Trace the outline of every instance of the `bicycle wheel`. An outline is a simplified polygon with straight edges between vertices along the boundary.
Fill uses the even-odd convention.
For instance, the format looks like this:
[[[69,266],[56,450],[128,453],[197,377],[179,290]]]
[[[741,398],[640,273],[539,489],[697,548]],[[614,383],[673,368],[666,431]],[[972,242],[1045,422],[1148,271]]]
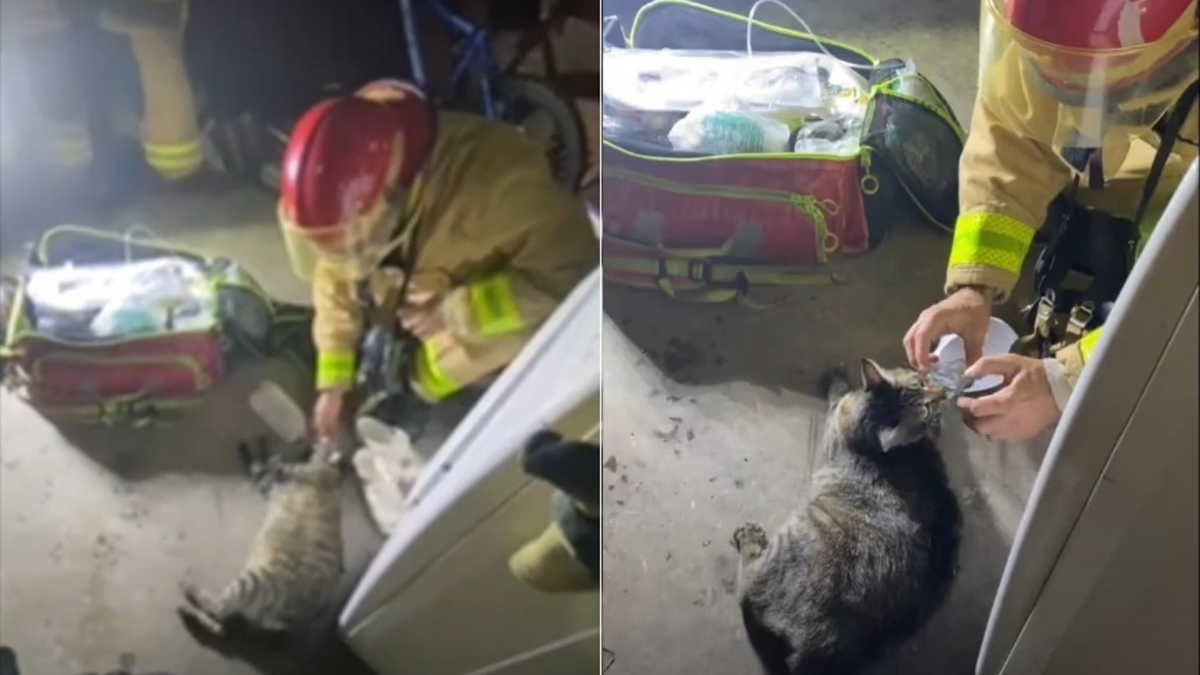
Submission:
[[[545,143],[548,161],[555,178],[571,191],[577,191],[588,160],[588,149],[585,127],[577,109],[572,102],[557,92],[545,80],[523,75],[508,75],[497,80],[495,96],[499,119],[518,127],[538,141]]]

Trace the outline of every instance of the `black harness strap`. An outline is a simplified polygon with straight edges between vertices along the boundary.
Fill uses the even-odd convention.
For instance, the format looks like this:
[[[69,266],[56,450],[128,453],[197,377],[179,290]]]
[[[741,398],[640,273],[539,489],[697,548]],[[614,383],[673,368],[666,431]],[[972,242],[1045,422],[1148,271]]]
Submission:
[[[1160,146],[1152,163],[1134,222],[1140,226],[1155,192],[1175,143],[1179,138],[1182,127],[1195,102],[1200,91],[1200,80],[1192,82],[1183,93],[1170,113],[1161,120],[1161,125],[1155,125],[1160,137]]]
[[[402,328],[394,311],[382,311],[371,290],[368,277],[357,284],[356,291],[357,299],[368,317],[367,332],[360,349],[359,367],[357,377],[358,386],[363,388],[367,400],[363,405],[363,410],[371,409],[386,397],[409,394],[409,374],[412,367],[411,359],[419,345],[419,340]],[[396,307],[402,306],[406,299],[418,258],[420,226],[418,222],[413,224],[413,230],[406,246],[389,254],[380,265],[380,269],[388,267],[399,268],[404,275],[398,292]]]
[[[1176,141],[1200,91],[1200,81],[1195,81],[1187,87],[1171,110],[1154,127],[1160,137],[1160,144],[1147,175],[1135,217],[1130,221],[1080,206],[1075,201],[1078,178],[1065,196],[1056,234],[1039,257],[1034,273],[1038,301],[1024,310],[1033,332],[1021,340],[1018,349],[1022,354],[1046,356],[1102,324],[1132,268],[1142,222],[1160,182]],[[1087,175],[1089,186],[1095,188],[1097,179],[1103,182],[1099,150],[1086,150],[1063,156],[1080,172]]]

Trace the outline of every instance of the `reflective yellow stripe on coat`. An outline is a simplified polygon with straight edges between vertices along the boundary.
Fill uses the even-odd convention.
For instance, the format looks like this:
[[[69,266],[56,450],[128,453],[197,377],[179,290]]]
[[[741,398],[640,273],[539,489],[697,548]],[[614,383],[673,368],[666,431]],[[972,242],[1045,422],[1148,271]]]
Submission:
[[[510,278],[507,273],[500,273],[469,286],[470,303],[477,326],[485,336],[492,337],[514,333],[525,327],[514,296]]]
[[[952,248],[948,263],[951,268],[962,265],[979,265],[997,268],[1018,276],[1030,247],[1035,233],[1033,228],[1009,216],[984,212],[978,212],[961,216],[956,223]]]
[[[1102,331],[1102,326],[1088,333],[1079,339],[1078,345],[1082,359],[1085,364],[1089,361],[1099,341]]]
[[[316,373],[316,386],[319,391],[338,388],[348,387],[353,384],[355,375],[355,354],[351,352],[341,353],[322,352],[318,354]]]
[[[432,341],[426,341],[422,345],[417,358],[415,378],[417,385],[427,397],[432,404],[445,399],[462,389],[462,385],[449,377],[441,367],[437,348]]]
[[[200,139],[186,142],[170,144],[155,144],[147,143],[143,145],[145,159],[148,165],[164,178],[171,180],[180,180],[188,178],[200,171],[204,163],[203,145]]]

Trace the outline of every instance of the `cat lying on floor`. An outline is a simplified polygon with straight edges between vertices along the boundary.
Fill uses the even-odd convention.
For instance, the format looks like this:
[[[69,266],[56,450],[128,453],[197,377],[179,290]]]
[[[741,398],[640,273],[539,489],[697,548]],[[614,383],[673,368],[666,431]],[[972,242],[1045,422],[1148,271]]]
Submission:
[[[286,464],[278,454],[268,454],[265,440],[261,440],[255,453],[247,443],[239,447],[252,479],[268,499],[268,511],[242,573],[218,595],[212,595],[189,584],[184,585],[185,602],[178,611],[214,635],[224,635],[231,629],[284,636],[303,632],[331,600],[343,571],[341,522],[342,470],[331,443],[319,443],[306,461]]]
[[[861,365],[863,389],[853,390],[841,369],[823,378],[828,410],[821,450],[809,499],[770,539],[759,525],[748,523],[734,531],[732,543],[740,554],[738,593],[747,635],[766,672],[772,675],[854,675],[889,647],[913,635],[944,601],[955,575],[961,516],[937,448],[945,390],[909,369],[885,370],[869,359]]]

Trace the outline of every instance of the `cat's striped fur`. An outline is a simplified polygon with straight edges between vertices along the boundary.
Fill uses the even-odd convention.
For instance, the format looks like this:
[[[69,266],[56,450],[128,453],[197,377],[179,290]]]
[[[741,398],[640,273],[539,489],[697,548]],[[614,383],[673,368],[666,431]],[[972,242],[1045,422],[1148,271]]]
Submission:
[[[212,634],[223,635],[238,629],[272,633],[295,633],[305,630],[330,601],[343,571],[341,520],[341,468],[333,449],[319,443],[306,462],[286,463],[276,454],[268,454],[265,440],[260,440],[255,452],[247,443],[239,447],[252,479],[269,500],[265,521],[256,537],[248,560],[239,576],[217,596],[189,584],[183,584],[185,602],[178,610]]]
[[[945,391],[910,369],[886,370],[868,359],[862,365],[863,389],[852,389],[843,371],[828,374],[824,382],[829,408],[819,466],[807,498],[773,537],[750,522],[735,531],[732,544],[740,551],[739,598],[747,636],[769,675],[854,675],[883,651],[914,634],[942,603],[954,578],[959,540],[960,513],[937,447]]]

